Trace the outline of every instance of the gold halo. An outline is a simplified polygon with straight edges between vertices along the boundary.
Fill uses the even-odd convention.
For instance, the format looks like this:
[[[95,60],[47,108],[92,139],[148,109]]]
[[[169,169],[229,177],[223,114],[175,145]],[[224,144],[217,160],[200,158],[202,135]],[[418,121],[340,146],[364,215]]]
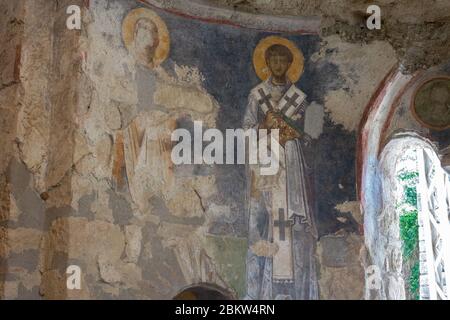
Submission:
[[[302,53],[298,47],[291,41],[287,39],[281,37],[275,36],[269,36],[269,37],[262,39],[257,46],[254,51],[253,58],[253,62],[256,73],[259,78],[264,81],[268,79],[271,74],[269,69],[266,63],[265,54],[266,50],[271,46],[277,44],[282,45],[288,48],[291,52],[293,56],[293,61],[287,73],[289,80],[293,83],[297,82],[302,74],[304,69],[304,57]]]
[[[142,18],[146,18],[152,21],[156,26],[158,31],[159,39],[159,45],[155,51],[155,55],[153,61],[153,66],[146,65],[151,68],[160,65],[168,56],[170,48],[170,38],[169,33],[167,27],[165,23],[154,11],[144,8],[138,8],[129,12],[125,18],[122,25],[122,35],[125,45],[130,52],[131,50],[134,39],[135,30],[135,26],[138,20]]]

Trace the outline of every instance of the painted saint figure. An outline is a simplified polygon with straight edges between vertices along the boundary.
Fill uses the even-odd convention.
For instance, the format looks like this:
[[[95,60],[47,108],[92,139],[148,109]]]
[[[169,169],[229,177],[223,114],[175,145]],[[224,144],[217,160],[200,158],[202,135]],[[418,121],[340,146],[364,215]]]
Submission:
[[[138,60],[143,61],[146,65],[147,63],[150,67],[154,67],[154,58],[156,50],[159,45],[159,39],[158,30],[155,23],[149,19],[145,18],[140,18],[136,23],[134,33],[134,40],[132,49],[134,55]]]
[[[318,299],[318,288],[316,271],[315,250],[317,233],[311,201],[308,168],[303,154],[304,144],[310,142],[310,137],[300,129],[299,123],[305,112],[306,104],[306,95],[292,83],[297,81],[303,69],[303,57],[299,49],[289,40],[277,37],[269,37],[262,40],[255,50],[254,59],[255,70],[263,82],[254,88],[250,93],[243,124],[244,129],[254,128],[279,129],[280,155],[280,169],[275,176],[261,176],[256,166],[248,166],[248,177],[249,247],[247,257],[247,299],[294,299],[307,300]]]
[[[173,129],[175,121],[171,119],[169,115],[152,110],[150,100],[146,108],[134,117],[125,128],[118,133],[116,139],[116,158],[113,173],[118,186],[122,186],[124,181],[121,176],[125,172],[132,199],[136,204],[141,213],[149,212],[149,205],[148,196],[162,189],[164,184],[172,183],[170,171],[171,166],[170,155],[170,143],[167,139]],[[137,74],[147,73],[153,76],[164,71],[160,65],[168,56],[170,48],[170,36],[166,24],[155,12],[145,8],[138,8],[129,12],[123,21],[122,30],[123,41],[126,47],[135,60],[136,64]]]
[[[122,35],[125,46],[134,57],[137,63],[150,69],[155,69],[168,57],[170,46],[170,36],[166,25],[162,19],[154,12],[145,8],[138,8],[131,11],[125,18],[122,25]]]

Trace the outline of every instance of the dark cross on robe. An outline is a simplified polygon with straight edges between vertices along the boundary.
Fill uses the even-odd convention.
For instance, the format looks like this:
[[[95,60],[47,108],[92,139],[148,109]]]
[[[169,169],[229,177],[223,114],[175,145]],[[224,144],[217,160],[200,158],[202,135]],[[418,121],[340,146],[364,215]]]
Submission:
[[[275,220],[274,222],[274,226],[279,228],[279,238],[281,241],[285,241],[286,237],[286,226],[287,228],[290,224],[290,221],[286,220],[285,219],[284,214],[284,210],[285,209],[281,208],[279,210],[279,220]]]
[[[305,101],[303,101],[298,107],[295,112],[296,113],[298,113],[302,115],[305,113],[306,106],[305,105]]]
[[[266,104],[270,111],[271,110],[273,109],[270,99],[273,97],[269,94],[266,95],[263,89],[261,87],[258,91],[260,95],[261,99],[257,102],[261,105]]]
[[[282,110],[283,113],[287,112],[288,109],[292,106],[293,106],[296,108],[298,107],[298,103],[296,101],[300,96],[296,93],[294,93],[292,97],[285,96],[284,99],[287,103],[286,104]]]

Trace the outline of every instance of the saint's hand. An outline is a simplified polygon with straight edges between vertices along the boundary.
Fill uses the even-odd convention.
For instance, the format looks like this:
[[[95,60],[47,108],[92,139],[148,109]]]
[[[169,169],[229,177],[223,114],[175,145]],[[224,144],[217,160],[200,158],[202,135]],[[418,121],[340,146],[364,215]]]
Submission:
[[[261,128],[266,129],[280,129],[280,125],[283,121],[282,116],[277,113],[273,111],[268,111],[265,118]]]

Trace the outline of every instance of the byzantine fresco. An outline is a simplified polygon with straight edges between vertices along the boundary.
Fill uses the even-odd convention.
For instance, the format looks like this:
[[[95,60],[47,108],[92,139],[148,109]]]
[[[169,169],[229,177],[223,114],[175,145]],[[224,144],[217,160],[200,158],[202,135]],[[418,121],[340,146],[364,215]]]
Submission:
[[[204,22],[171,14],[157,8],[139,7],[127,11],[123,18],[121,31],[123,44],[131,58],[135,61],[138,92],[137,111],[129,114],[123,109],[121,117],[128,120],[114,138],[114,164],[112,175],[117,190],[130,195],[140,214],[159,215],[162,221],[158,231],[161,236],[173,234],[174,222],[179,223],[178,237],[165,237],[166,245],[173,247],[185,278],[198,279],[191,263],[203,265],[202,270],[209,270],[214,283],[231,288],[239,297],[249,299],[319,299],[316,253],[316,245],[319,238],[343,229],[357,232],[358,224],[350,217],[338,221],[336,206],[341,203],[355,200],[354,174],[355,135],[333,123],[322,105],[326,91],[335,89],[340,86],[337,67],[328,63],[313,63],[310,56],[321,48],[319,36],[312,34],[278,33]],[[216,128],[222,132],[227,129],[250,128],[279,129],[280,168],[275,175],[262,176],[255,166],[244,164],[187,164],[175,165],[171,159],[171,152],[175,144],[170,137],[175,129],[185,129],[194,135],[198,120],[206,128]],[[227,270],[217,254],[220,249],[232,262]],[[202,148],[209,144],[203,141]]]

